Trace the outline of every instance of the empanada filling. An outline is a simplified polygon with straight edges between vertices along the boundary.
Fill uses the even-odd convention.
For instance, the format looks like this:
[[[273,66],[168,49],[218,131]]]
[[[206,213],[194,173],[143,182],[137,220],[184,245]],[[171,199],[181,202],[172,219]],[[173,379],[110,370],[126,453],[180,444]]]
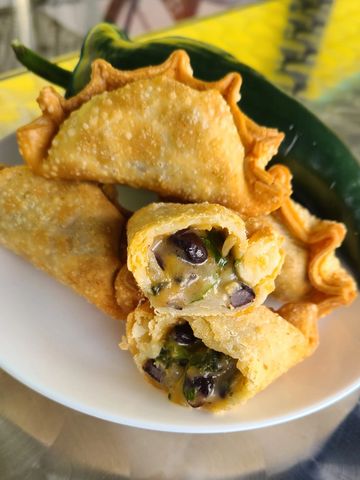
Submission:
[[[177,403],[190,405],[195,408],[224,399],[232,394],[234,386],[242,375],[236,367],[236,360],[227,355],[209,348],[199,339],[195,337],[189,323],[184,322],[176,325],[168,334],[159,355],[154,359],[147,359],[143,365],[143,370],[168,393],[169,399]]]
[[[196,303],[209,307],[213,305],[234,309],[250,304],[255,298],[254,290],[242,281],[237,274],[236,263],[241,261],[235,259],[229,246],[233,240],[221,231],[214,229],[210,231],[190,228],[178,231],[172,235],[155,241],[150,252],[150,265],[149,272],[151,280],[151,289],[149,296],[154,307],[170,307],[181,310],[186,306]],[[228,250],[225,256],[223,250]]]

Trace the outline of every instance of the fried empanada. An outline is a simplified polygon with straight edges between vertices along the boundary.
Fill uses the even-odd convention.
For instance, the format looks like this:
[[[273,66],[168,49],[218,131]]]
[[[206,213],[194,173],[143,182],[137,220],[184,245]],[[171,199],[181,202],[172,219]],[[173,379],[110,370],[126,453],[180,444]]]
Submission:
[[[132,273],[128,270],[126,262],[121,268],[115,279],[115,295],[117,303],[121,306],[122,310],[128,314],[132,312],[136,308],[140,301],[144,298],[140,290],[137,285]]]
[[[306,313],[308,331],[304,332],[264,306],[257,307],[249,312],[223,316],[190,317],[186,316],[176,317],[165,314],[155,314],[148,303],[142,303],[128,316],[126,329],[128,346],[138,368],[152,384],[166,391],[170,400],[180,404],[206,408],[215,411],[221,411],[243,403],[265,388],[277,378],[313,352],[317,344],[317,323],[315,318],[311,316],[312,306]]]
[[[291,200],[287,200],[279,210],[270,216],[264,216],[247,220],[248,232],[270,226],[276,229],[284,238],[285,261],[281,271],[275,282],[276,287],[274,293],[281,301],[289,302],[294,306],[300,302],[310,302],[317,305],[319,318],[326,315],[338,306],[350,304],[357,295],[356,283],[348,272],[342,266],[334,251],[341,245],[346,233],[345,225],[333,221],[321,220],[311,214],[303,207]],[[287,305],[287,310],[291,309]]]
[[[91,81],[79,94],[66,100],[50,86],[42,90],[38,101],[43,113],[41,117],[18,130],[17,135],[20,152],[27,163],[34,172],[47,178],[54,178],[98,181],[104,183],[117,183],[146,188],[182,201],[197,202],[207,201],[222,204],[240,212],[245,216],[265,214],[277,209],[291,193],[291,174],[285,166],[276,165],[265,171],[266,165],[276,152],[284,135],[276,130],[260,127],[244,115],[238,107],[241,78],[238,73],[230,73],[218,82],[204,82],[193,77],[189,58],[185,51],[175,51],[162,65],[129,71],[118,71],[102,59],[93,61]]]
[[[138,285],[157,312],[166,313],[177,316],[181,314],[192,315],[208,315],[225,314],[262,304],[274,288],[274,281],[281,268],[283,260],[282,237],[269,227],[259,229],[248,239],[244,222],[237,213],[222,206],[207,203],[195,204],[153,203],[135,212],[127,223],[128,247],[128,268],[133,274]]]
[[[120,253],[120,236],[125,227],[125,222],[123,217],[98,186],[94,184],[47,180],[32,173],[29,168],[22,166],[0,169],[0,243],[72,289],[109,315],[117,319],[124,319],[128,311],[117,304],[115,298],[114,280],[121,266]]]

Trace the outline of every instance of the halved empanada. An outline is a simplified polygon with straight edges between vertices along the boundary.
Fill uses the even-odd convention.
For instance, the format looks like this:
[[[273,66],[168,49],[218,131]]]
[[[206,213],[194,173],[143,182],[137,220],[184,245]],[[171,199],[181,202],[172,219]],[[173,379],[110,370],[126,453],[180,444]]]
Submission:
[[[127,223],[128,247],[128,266],[144,296],[148,299],[157,312],[166,313],[173,315],[208,315],[227,314],[261,304],[274,288],[274,281],[281,268],[283,260],[282,237],[269,227],[260,229],[248,238],[244,222],[237,213],[222,206],[207,203],[195,204],[153,203],[135,212]]]
[[[126,329],[128,346],[138,368],[152,384],[166,391],[170,400],[180,404],[206,408],[215,411],[220,411],[243,403],[265,388],[277,378],[314,351],[317,345],[317,324],[313,307],[304,307],[307,329],[303,331],[263,305],[247,312],[224,316],[175,317],[167,314],[154,314],[148,303],[142,303],[128,316]]]
[[[204,82],[193,77],[188,55],[181,50],[174,52],[162,65],[129,71],[116,70],[103,60],[93,61],[91,82],[78,94],[67,101],[50,87],[43,89],[38,100],[43,113],[41,117],[17,131],[20,152],[33,171],[48,178],[92,180],[108,183],[119,183],[153,190],[164,196],[171,196],[183,201],[219,203],[237,210],[244,216],[265,214],[278,208],[291,193],[290,172],[285,166],[276,165],[265,171],[266,165],[276,152],[284,135],[276,130],[260,127],[244,115],[237,106],[241,77],[235,72],[216,82]]]

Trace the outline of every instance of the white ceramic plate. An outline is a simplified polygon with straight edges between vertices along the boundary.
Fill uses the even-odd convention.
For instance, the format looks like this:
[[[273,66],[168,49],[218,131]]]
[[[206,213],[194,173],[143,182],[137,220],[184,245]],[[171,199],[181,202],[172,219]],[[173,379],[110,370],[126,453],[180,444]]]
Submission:
[[[333,403],[360,386],[360,301],[358,300],[349,308],[340,309],[321,321],[321,345],[313,356],[296,367],[243,407],[225,414],[215,416],[211,414],[174,405],[162,393],[145,382],[135,367],[129,354],[120,350],[117,346],[123,332],[123,325],[108,318],[71,291],[10,252],[0,247],[0,366],[24,384],[46,396],[69,407],[94,416],[126,425],[165,431],[199,433],[240,431],[268,426],[284,422],[312,413]],[[0,142],[0,163],[17,163],[19,160],[14,135]],[[134,205],[134,193],[127,189],[128,201]],[[135,200],[144,200],[136,193]]]

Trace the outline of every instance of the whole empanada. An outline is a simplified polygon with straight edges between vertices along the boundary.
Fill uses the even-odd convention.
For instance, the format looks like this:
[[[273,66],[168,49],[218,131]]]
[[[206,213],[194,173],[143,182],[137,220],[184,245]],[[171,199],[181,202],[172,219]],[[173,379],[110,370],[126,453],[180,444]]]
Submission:
[[[104,183],[117,183],[146,188],[182,201],[219,203],[239,211],[245,216],[265,214],[277,209],[291,193],[290,172],[285,166],[276,165],[265,171],[267,163],[277,151],[284,135],[276,130],[258,126],[243,114],[237,105],[241,78],[238,73],[231,73],[217,82],[209,83],[193,78],[188,55],[183,51],[175,51],[162,65],[130,71],[119,71],[103,60],[93,61],[91,82],[76,96],[66,100],[50,87],[43,89],[38,100],[43,113],[41,117],[19,129],[17,133],[19,148],[24,159],[33,171],[47,178],[54,178],[98,181]]]
[[[336,249],[341,245],[346,233],[346,227],[341,223],[332,221],[322,220],[314,216],[302,206],[291,200],[287,200],[279,210],[268,216],[262,216],[250,219],[246,222],[249,232],[268,226],[275,228],[284,239],[284,246],[285,258],[283,267],[275,282],[276,287],[273,294],[281,300],[295,305],[300,302],[310,302],[317,305],[319,318],[331,312],[334,308],[352,303],[357,294],[356,282],[341,264],[335,253]]]
[[[125,226],[124,218],[104,194],[99,186],[85,183],[47,180],[32,173],[28,167],[20,166],[0,169],[0,244],[26,259],[75,291],[109,315],[117,319],[124,319],[129,311],[116,302],[114,284],[115,278],[122,264],[120,252],[121,244],[120,239]]]

